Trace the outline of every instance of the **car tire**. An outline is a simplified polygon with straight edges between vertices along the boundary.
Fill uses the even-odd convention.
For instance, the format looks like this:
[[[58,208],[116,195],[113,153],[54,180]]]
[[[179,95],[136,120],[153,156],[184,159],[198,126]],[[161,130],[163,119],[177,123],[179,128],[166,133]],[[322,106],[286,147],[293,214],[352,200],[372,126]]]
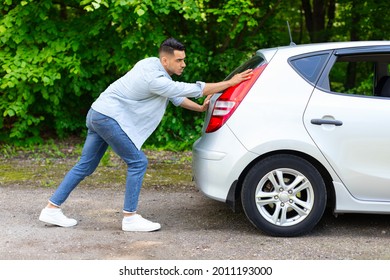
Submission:
[[[297,156],[284,154],[271,156],[255,164],[250,170],[244,180],[242,190],[241,196],[243,208],[248,219],[259,229],[272,236],[289,237],[301,235],[309,232],[315,227],[322,217],[326,206],[327,193],[324,181],[317,169],[310,163],[306,160]]]

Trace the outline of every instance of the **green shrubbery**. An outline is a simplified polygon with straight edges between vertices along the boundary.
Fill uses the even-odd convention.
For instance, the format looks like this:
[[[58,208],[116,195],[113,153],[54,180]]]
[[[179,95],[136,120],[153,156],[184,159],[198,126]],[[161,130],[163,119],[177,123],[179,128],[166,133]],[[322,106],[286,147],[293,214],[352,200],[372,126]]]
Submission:
[[[296,34],[300,34],[299,41],[304,42],[309,38],[302,25],[301,0],[282,1],[234,0],[215,1],[206,0],[41,0],[2,0],[0,7],[0,142],[11,144],[32,144],[41,142],[44,137],[65,137],[71,134],[79,135],[85,133],[85,116],[92,102],[109,84],[121,76],[139,60],[149,56],[156,56],[159,44],[167,37],[175,37],[187,45],[187,68],[180,80],[190,82],[198,80],[213,82],[221,80],[242,61],[251,55],[256,49],[289,44],[289,39],[285,22],[289,20]],[[201,132],[204,115],[190,112],[170,106],[159,128],[148,141],[146,145],[176,149],[188,149]],[[350,13],[347,0],[341,12]],[[371,22],[366,22],[367,29]],[[373,6],[375,2],[367,4]],[[351,17],[344,17],[345,21]]]

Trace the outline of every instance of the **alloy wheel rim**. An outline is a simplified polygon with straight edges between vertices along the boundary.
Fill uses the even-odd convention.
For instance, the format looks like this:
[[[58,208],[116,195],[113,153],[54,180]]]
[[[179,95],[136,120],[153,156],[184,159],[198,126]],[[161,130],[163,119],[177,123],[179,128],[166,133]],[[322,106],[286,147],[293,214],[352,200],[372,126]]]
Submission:
[[[303,221],[309,214],[313,208],[314,202],[314,191],[311,183],[305,176],[296,170],[287,168],[282,168],[273,170],[265,175],[260,181],[256,189],[255,198],[256,205],[259,212],[267,221],[274,225],[285,227],[295,225]]]

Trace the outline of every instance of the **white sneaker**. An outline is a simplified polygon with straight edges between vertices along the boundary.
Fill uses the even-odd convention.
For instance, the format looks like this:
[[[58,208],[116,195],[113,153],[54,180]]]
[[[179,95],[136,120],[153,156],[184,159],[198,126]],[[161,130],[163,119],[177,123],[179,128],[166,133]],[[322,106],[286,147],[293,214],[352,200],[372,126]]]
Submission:
[[[63,211],[59,208],[44,208],[41,212],[40,217],[39,215],[39,220],[43,222],[55,225],[62,227],[71,227],[77,224],[77,220],[68,218],[61,212]]]
[[[122,230],[125,231],[140,231],[147,232],[159,230],[162,226],[158,223],[152,222],[148,220],[143,218],[140,214],[136,214],[128,217],[124,217],[122,223]]]

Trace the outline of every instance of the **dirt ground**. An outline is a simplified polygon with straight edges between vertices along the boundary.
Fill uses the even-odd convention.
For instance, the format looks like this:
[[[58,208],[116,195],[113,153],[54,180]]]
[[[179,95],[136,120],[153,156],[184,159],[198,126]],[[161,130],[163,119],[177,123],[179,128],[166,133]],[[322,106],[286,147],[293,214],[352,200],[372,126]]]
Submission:
[[[63,206],[63,213],[78,220],[78,225],[71,228],[63,228],[46,225],[38,220],[39,213],[66,172],[77,161],[78,147],[68,148],[54,152],[47,153],[4,153],[0,159],[0,245],[0,260],[261,260],[390,260],[390,248],[388,244],[390,235],[388,215],[342,215],[336,218],[328,212],[313,232],[305,236],[293,238],[276,238],[265,235],[253,227],[246,219],[243,213],[234,213],[223,203],[211,200],[198,191],[191,179],[191,153],[155,152],[147,151],[149,166],[140,198],[139,213],[149,219],[161,223],[162,227],[160,231],[149,233],[139,233],[123,232],[121,226],[125,170],[121,162],[112,154],[105,157],[95,173],[82,182]]]

